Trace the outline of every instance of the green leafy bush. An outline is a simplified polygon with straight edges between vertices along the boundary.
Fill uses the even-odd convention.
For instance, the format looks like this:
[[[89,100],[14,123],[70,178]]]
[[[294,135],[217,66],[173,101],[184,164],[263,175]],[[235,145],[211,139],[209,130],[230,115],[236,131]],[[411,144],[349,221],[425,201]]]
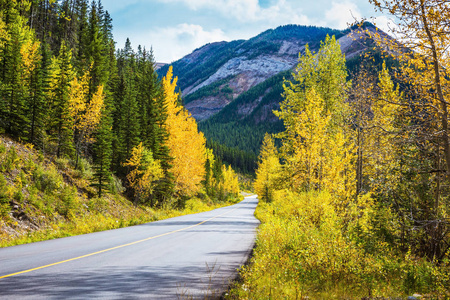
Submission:
[[[0,218],[5,217],[7,216],[10,210],[10,206],[8,197],[6,193],[6,189],[7,183],[3,174],[0,174]]]
[[[59,214],[69,219],[72,219],[79,205],[78,200],[76,188],[72,186],[64,185],[60,191],[58,196],[59,202],[56,208]]]
[[[0,163],[0,171],[3,172],[9,172],[17,168],[19,164],[20,160],[15,148],[11,147],[6,153],[6,154]]]
[[[63,181],[61,176],[58,172],[54,165],[50,165],[48,168],[44,168],[44,166],[40,165],[33,171],[32,175],[36,186],[40,191],[50,194],[56,192],[61,186]]]

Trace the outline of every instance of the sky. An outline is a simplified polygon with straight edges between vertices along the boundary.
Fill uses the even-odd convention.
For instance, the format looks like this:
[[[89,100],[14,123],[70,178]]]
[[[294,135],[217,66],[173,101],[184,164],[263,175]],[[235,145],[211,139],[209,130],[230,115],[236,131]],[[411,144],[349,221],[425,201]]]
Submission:
[[[108,10],[113,19],[113,33],[118,48],[123,48],[126,38],[130,38],[132,46],[136,49],[139,44],[147,49],[152,48],[157,62],[169,63],[179,59],[196,49],[208,43],[241,39],[248,39],[266,30],[287,24],[310,25],[328,27],[336,29],[347,29],[348,24],[365,17],[386,31],[389,27],[391,20],[375,11],[372,5],[366,0],[194,0],[102,0],[104,8]]]

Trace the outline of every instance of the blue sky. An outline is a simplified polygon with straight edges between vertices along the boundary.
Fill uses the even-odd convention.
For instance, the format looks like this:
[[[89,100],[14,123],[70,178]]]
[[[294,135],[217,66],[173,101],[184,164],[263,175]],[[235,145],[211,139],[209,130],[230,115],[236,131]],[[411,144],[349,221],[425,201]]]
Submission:
[[[381,29],[386,29],[389,19],[375,12],[372,5],[365,0],[199,0],[102,0],[104,8],[109,11],[113,19],[113,33],[118,47],[122,48],[128,36],[135,49],[139,44],[148,48],[153,48],[156,61],[170,63],[190,53],[195,49],[207,43],[219,41],[228,41],[238,39],[248,39],[268,29],[288,24],[293,24],[323,26],[340,29],[346,28],[347,24],[363,17],[367,18],[378,16],[374,21]]]

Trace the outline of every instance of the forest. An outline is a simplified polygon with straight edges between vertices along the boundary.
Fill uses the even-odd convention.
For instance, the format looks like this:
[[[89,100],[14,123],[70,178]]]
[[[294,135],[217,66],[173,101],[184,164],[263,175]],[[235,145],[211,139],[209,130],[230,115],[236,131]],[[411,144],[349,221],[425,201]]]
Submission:
[[[382,298],[419,299],[448,299],[450,295],[450,212],[449,175],[450,153],[448,133],[449,65],[448,46],[450,42],[448,1],[429,1],[371,0],[375,7],[398,18],[397,33],[404,37],[401,42],[384,38],[382,33],[366,31],[374,38],[386,61],[396,61],[377,68],[372,57],[367,54],[350,81],[344,56],[335,37],[327,37],[316,54],[307,49],[291,79],[284,82],[283,101],[274,113],[283,121],[285,130],[277,134],[266,134],[260,153],[254,186],[261,201],[256,214],[262,222],[252,262],[241,271],[243,282],[236,286],[232,294],[237,299],[262,299],[267,297],[277,299],[378,299]]]
[[[95,189],[95,196],[89,193],[88,197],[100,197],[114,190],[124,190],[124,194],[136,205],[155,207],[169,206],[182,207],[189,197],[200,195],[208,198],[222,200],[239,195],[237,176],[231,168],[222,165],[206,145],[206,139],[198,130],[196,122],[184,108],[171,67],[161,80],[155,70],[155,62],[152,51],[138,46],[136,51],[128,38],[122,49],[117,49],[112,34],[112,18],[100,1],[76,0],[32,0],[28,1],[0,0],[0,134],[29,145],[46,157],[67,160],[74,169],[84,168],[86,164],[92,165],[93,173],[89,179],[91,188]],[[1,203],[7,210],[8,203]]]

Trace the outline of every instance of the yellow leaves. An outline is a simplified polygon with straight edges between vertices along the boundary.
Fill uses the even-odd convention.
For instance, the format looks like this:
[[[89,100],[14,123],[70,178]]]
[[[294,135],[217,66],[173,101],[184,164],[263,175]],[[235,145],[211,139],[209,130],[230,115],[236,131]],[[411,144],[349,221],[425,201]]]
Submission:
[[[87,108],[84,114],[80,116],[80,121],[77,125],[80,131],[84,132],[87,140],[93,142],[93,138],[89,135],[95,131],[97,127],[100,122],[102,109],[103,108],[104,100],[103,85],[100,85],[97,90],[97,92],[93,95],[91,100],[87,106]]]
[[[286,130],[276,136],[282,139],[281,157],[284,162],[282,177],[287,185],[295,192],[308,191],[327,190],[343,203],[336,203],[337,208],[345,206],[344,202],[349,201],[355,194],[355,175],[353,163],[355,158],[355,146],[350,138],[352,134],[351,129],[347,126],[349,110],[346,101],[346,87],[350,85],[346,80],[347,74],[345,63],[345,59],[335,38],[327,36],[316,56],[307,49],[304,56],[300,57],[297,73],[293,75],[295,82],[284,82],[284,95],[285,99],[280,105],[280,110],[274,112],[283,122]]]
[[[396,154],[398,134],[399,130],[396,126],[400,117],[402,99],[402,95],[395,86],[384,63],[383,68],[378,77],[378,89],[372,89],[368,92],[370,99],[369,107],[371,112],[367,110],[363,113],[371,117],[365,121],[360,132],[359,142],[359,164],[361,167],[359,177],[360,182],[364,181],[364,189],[368,191],[375,191],[379,192],[392,190],[399,181]]]
[[[92,99],[89,100],[89,83],[90,77],[88,71],[84,75],[78,78],[75,76],[70,83],[69,108],[70,116],[73,121],[72,125],[74,129],[77,129],[82,139],[87,142],[94,142],[92,135],[97,128],[101,118],[101,114],[104,102],[104,90],[103,85],[98,86],[97,91],[92,95]]]
[[[237,175],[231,167],[231,166],[226,167],[225,165],[222,165],[222,175],[223,179],[219,184],[219,189],[223,191],[226,194],[230,194],[236,196],[239,194],[239,186],[238,177]]]
[[[350,141],[346,138],[341,129],[334,129],[330,128],[331,113],[325,112],[324,102],[314,89],[310,89],[307,93],[303,111],[299,112],[293,111],[284,111],[284,122],[289,124],[286,127],[290,130],[283,140],[284,153],[284,158],[286,162],[284,167],[287,178],[292,178],[292,186],[296,191],[307,190],[328,190],[347,200],[355,192],[352,187],[353,181],[351,172],[354,147]]]
[[[10,38],[5,22],[3,20],[2,16],[0,16],[0,48],[3,48],[6,41],[8,41]]]
[[[165,104],[167,105],[167,109],[169,117],[170,118],[175,118],[175,116],[182,108],[177,105],[177,101],[179,96],[179,94],[175,92],[176,84],[178,79],[177,77],[173,78],[173,70],[172,66],[170,66],[167,73],[165,77],[163,78],[161,83],[163,88],[165,100]]]
[[[388,72],[385,63],[383,63],[383,68],[379,75],[379,85],[380,93],[379,100],[375,102],[373,106],[374,116],[374,121],[375,125],[380,127],[384,129],[385,131],[392,132],[394,129],[393,125],[395,120],[398,105],[400,104],[401,96],[399,90],[394,88],[394,85]]]
[[[255,191],[258,195],[259,199],[269,202],[272,201],[273,195],[274,192],[279,185],[277,181],[279,180],[281,169],[281,165],[279,161],[278,155],[278,151],[275,146],[272,137],[267,133],[264,138],[263,143],[260,154],[258,165],[256,172],[256,178],[254,184]]]
[[[166,122],[167,130],[169,134],[167,145],[170,150],[170,154],[173,158],[172,167],[170,170],[173,174],[175,178],[175,188],[178,193],[186,195],[193,195],[200,191],[202,181],[204,177],[205,173],[206,149],[205,145],[206,141],[202,133],[198,132],[197,123],[187,110],[178,105],[179,94],[175,92],[177,78],[173,78],[172,67],[170,67],[167,74],[162,80],[162,84],[168,115]]]
[[[89,80],[87,72],[80,78],[74,77],[70,84],[71,88],[70,91],[69,110],[70,114],[73,119],[77,119],[86,109],[86,104],[89,87],[88,84]]]
[[[33,72],[37,66],[40,59],[39,49],[40,47],[40,43],[34,40],[31,32],[26,32],[25,40],[22,44],[20,50],[21,56],[26,78],[30,77]],[[27,30],[30,31],[30,29]]]
[[[155,186],[154,182],[164,177],[162,166],[159,161],[154,159],[151,151],[145,148],[141,143],[132,149],[132,155],[123,166],[130,166],[131,170],[127,176],[130,186],[135,192],[136,202],[139,202],[143,198],[150,196],[153,192],[154,186]]]

